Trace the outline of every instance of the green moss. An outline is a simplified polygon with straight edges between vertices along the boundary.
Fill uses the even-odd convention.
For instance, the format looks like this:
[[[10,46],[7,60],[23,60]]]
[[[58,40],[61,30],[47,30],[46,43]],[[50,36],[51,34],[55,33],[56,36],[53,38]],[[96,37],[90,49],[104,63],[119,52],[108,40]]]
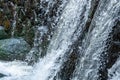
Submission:
[[[0,30],[0,39],[4,39],[8,37],[8,35],[4,32],[6,31]]]
[[[35,34],[34,36],[34,30],[33,29],[29,29],[31,30],[27,31],[24,37],[24,38],[27,42],[28,44],[29,42],[30,46],[33,46],[34,38]]]
[[[24,60],[26,56],[25,54],[15,54],[17,55],[9,53],[3,50],[0,50],[0,60],[12,61],[12,60],[16,59],[20,60]]]
[[[9,60],[9,55],[5,53],[7,52],[3,50],[0,50],[0,60]]]

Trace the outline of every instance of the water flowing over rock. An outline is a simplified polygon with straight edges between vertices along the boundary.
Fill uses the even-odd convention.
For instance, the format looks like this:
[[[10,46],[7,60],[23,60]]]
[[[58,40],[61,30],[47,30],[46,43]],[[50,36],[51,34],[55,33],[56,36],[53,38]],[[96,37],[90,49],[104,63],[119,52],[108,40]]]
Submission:
[[[106,63],[104,60],[105,60],[105,59],[104,55],[105,56],[107,55],[106,51],[107,47],[106,42],[107,44],[107,39],[109,39],[109,35],[112,31],[113,26],[114,28],[115,22],[118,18],[119,7],[118,5],[120,4],[116,1],[117,2],[113,1],[108,1],[104,2],[104,0],[101,0],[99,3],[99,7],[98,7],[91,24],[90,29],[87,36],[86,35],[86,39],[87,40],[83,41],[83,46],[82,44],[83,48],[83,54],[82,52],[83,56],[78,60],[80,60],[79,64],[77,66],[75,74],[74,75],[76,76],[73,76],[73,80],[94,80],[92,79],[97,80],[99,78],[106,79],[106,75],[104,74],[104,70],[101,68],[105,68],[104,67]],[[109,4],[106,6],[104,5]],[[112,6],[113,5],[115,6]],[[98,74],[99,73],[101,74]],[[96,75],[97,74],[99,75]],[[102,77],[99,77],[100,76]]]
[[[89,5],[85,8],[87,9],[85,13],[84,10],[84,8],[87,3],[87,1],[83,1],[79,0],[76,4],[76,1],[73,0],[69,2],[65,8],[63,14],[61,16],[60,20],[58,24],[58,28],[54,35],[48,48],[47,55],[42,59],[41,59],[40,63],[37,64],[38,71],[37,68],[35,73],[39,73],[40,70],[43,70],[40,72],[44,72],[42,74],[38,74],[34,76],[33,75],[33,79],[37,79],[38,76],[41,77],[40,80],[53,79],[56,75],[56,74],[59,70],[65,59],[63,58],[65,55],[65,53],[69,51],[70,47],[80,34],[82,30],[83,28],[84,30],[85,21],[87,21],[87,20],[89,9],[90,8]],[[77,4],[78,3],[83,3],[83,5]],[[84,15],[85,17],[81,19],[81,17],[83,17]],[[79,24],[80,21],[83,24]],[[84,11],[85,15],[83,13]],[[46,67],[46,68],[43,67],[47,66]],[[75,14],[78,13],[80,14]],[[72,14],[69,14],[70,13]],[[69,17],[70,16],[72,17]],[[70,37],[67,37],[68,36]],[[55,57],[52,57],[53,56]],[[44,76],[45,75],[47,76]]]
[[[38,8],[38,12],[34,11],[35,16],[35,20],[37,23],[34,27],[35,34],[33,44],[31,50],[27,43],[26,44],[24,40],[18,39],[7,39],[0,41],[0,49],[5,50],[11,52],[9,53],[13,52],[13,54],[21,54],[25,52],[26,52],[24,57],[26,58],[23,59],[29,62],[26,64],[22,64],[25,62],[9,62],[3,63],[5,62],[0,62],[0,70],[0,74],[7,75],[0,78],[0,80],[119,80],[120,78],[120,62],[120,26],[120,0],[40,0],[37,7]],[[18,68],[18,73],[11,71],[15,68]],[[3,68],[6,70],[2,70],[1,68]],[[11,44],[12,46],[14,48],[11,48]],[[7,69],[6,65],[8,65]],[[1,46],[2,43],[3,46]],[[8,70],[11,69],[10,71]]]

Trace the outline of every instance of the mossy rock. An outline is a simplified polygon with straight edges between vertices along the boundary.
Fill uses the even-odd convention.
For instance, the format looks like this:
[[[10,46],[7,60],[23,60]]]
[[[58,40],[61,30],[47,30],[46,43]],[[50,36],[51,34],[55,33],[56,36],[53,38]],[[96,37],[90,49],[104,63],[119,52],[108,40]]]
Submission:
[[[3,60],[8,60],[9,58],[8,52],[4,51],[5,50],[0,49],[0,59]],[[6,53],[7,53],[7,54],[6,55]]]
[[[8,38],[8,36],[6,32],[5,32],[3,27],[1,25],[0,28],[0,39],[4,39]]]

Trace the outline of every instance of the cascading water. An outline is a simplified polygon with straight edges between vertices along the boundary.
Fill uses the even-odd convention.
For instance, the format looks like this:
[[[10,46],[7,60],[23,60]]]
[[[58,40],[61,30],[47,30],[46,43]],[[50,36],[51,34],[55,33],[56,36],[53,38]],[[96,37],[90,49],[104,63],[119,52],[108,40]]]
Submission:
[[[106,49],[106,44],[108,37],[109,39],[109,34],[111,33],[112,29],[113,25],[114,26],[116,19],[118,19],[118,14],[120,6],[118,5],[120,5],[120,1],[115,0],[117,1],[110,0],[112,1],[106,0],[101,0],[98,8],[91,24],[90,29],[88,33],[88,34],[85,39],[86,39],[83,43],[82,48],[83,46],[82,52],[84,53],[79,53],[84,55],[79,59],[79,64],[77,66],[74,74],[72,80],[97,80],[99,75],[97,75],[98,73],[99,67],[101,64],[100,60],[101,58],[99,57],[104,57],[101,55],[106,55],[106,52],[104,52]]]
[[[32,72],[30,71],[34,68],[32,66],[28,66],[26,62],[22,62],[18,61],[6,62],[2,61],[0,62],[0,66],[1,70],[0,68],[0,73],[4,74],[5,77],[4,78],[0,78],[0,80],[16,80],[23,79],[21,78],[28,75]]]
[[[120,15],[119,13],[120,11],[120,1],[118,0],[100,0],[100,1],[94,16],[92,19],[91,24],[87,25],[88,22],[92,12],[91,11],[94,0],[64,0],[66,1],[61,0],[62,2],[57,9],[56,16],[51,16],[54,18],[49,18],[51,9],[52,8],[56,5],[57,5],[57,0],[39,0],[41,1],[40,8],[43,8],[43,13],[40,14],[41,18],[44,21],[40,21],[42,26],[37,26],[36,31],[34,42],[34,46],[31,50],[27,57],[28,57],[27,60],[32,60],[28,58],[32,58],[35,59],[32,52],[37,52],[41,54],[42,48],[38,45],[42,43],[42,39],[44,35],[44,34],[48,35],[52,35],[52,39],[50,39],[50,43],[47,48],[46,54],[45,56],[40,58],[39,61],[32,66],[30,66],[23,62],[19,62],[15,61],[11,62],[4,63],[6,62],[0,62],[0,66],[2,69],[0,68],[0,73],[4,74],[6,76],[2,78],[0,78],[0,80],[98,80],[102,80],[100,71],[104,68],[104,65],[106,65],[104,61],[105,61],[104,57],[108,55],[106,51],[107,47],[107,40],[110,36],[109,35],[112,31],[114,26]],[[86,32],[84,36],[85,37],[81,39],[81,44],[78,44],[79,50],[78,49],[79,54],[78,61],[75,66],[76,66],[74,71],[70,77],[71,78],[63,79],[65,78],[56,77],[60,71],[63,65],[65,65],[64,62],[66,62],[71,53],[70,51],[72,50],[74,43],[76,43],[83,34],[84,31]],[[119,58],[118,60],[113,67],[108,70],[108,74],[109,80],[117,80],[116,76],[112,74],[116,71],[118,71],[116,73],[119,77],[119,67],[118,69],[119,63]],[[51,27],[55,26],[54,31],[50,31],[49,24],[51,21]],[[84,30],[88,27],[88,32]],[[56,19],[53,21],[49,19],[51,19]],[[56,27],[54,23],[58,23],[57,24]],[[61,10],[61,16],[59,13]],[[8,66],[8,69],[6,69],[6,66]],[[45,21],[49,22],[47,23],[47,25]],[[15,71],[13,69],[17,68]],[[49,32],[51,33],[49,34],[47,33]],[[42,7],[45,6],[44,8]],[[42,16],[44,13],[43,17]]]
[[[74,36],[73,37],[74,32],[79,28],[77,27],[81,28],[79,30],[81,31],[77,32],[75,32],[80,34],[80,33],[84,27],[83,26],[79,26],[80,18],[84,16],[85,16],[83,21],[81,21],[84,25],[87,20],[89,9],[91,7],[87,6],[86,14],[82,14],[87,3],[89,4],[90,1],[86,2],[88,1],[84,0],[86,1],[78,0],[76,4],[76,0],[75,2],[75,0],[71,0],[67,5],[64,10],[63,14],[61,16],[60,20],[58,24],[58,28],[55,34],[52,39],[47,52],[47,55],[42,59],[40,61],[37,65],[35,72],[35,74],[32,78],[32,80],[34,80],[38,79],[39,76],[39,80],[53,80],[60,68],[65,59],[63,58],[65,54],[70,48],[70,47],[72,44],[77,38],[77,34]],[[42,72],[42,74],[38,74],[41,72]],[[77,4],[78,3],[81,3],[81,5],[79,4]],[[70,13],[72,14],[69,14]],[[69,17],[70,16],[72,17]]]
[[[33,76],[29,79],[34,80],[38,79],[39,76],[39,80],[47,80],[47,79],[51,80],[55,77],[57,72],[59,71],[60,67],[64,61],[64,58],[63,57],[65,54],[70,48],[70,47],[77,38],[81,32],[84,28],[85,22],[86,22],[88,18],[88,14],[90,9],[90,1],[84,0],[85,1],[79,0],[77,2],[74,0],[70,0],[64,10],[58,23],[58,28],[53,37],[53,39],[52,39],[48,49],[47,54],[43,59],[40,59],[40,62],[36,64],[35,71],[34,69]],[[38,74],[41,72],[43,74]],[[79,23],[80,21],[81,23],[81,24]],[[82,4],[77,4],[80,3]]]

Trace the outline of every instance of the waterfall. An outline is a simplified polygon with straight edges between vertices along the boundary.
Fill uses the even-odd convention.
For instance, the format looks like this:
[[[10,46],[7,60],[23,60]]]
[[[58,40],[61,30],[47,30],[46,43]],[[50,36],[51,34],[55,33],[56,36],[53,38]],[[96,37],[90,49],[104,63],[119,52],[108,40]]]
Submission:
[[[118,14],[120,6],[118,5],[120,5],[120,1],[119,0],[119,4],[117,0],[116,1],[110,0],[111,1],[107,0],[101,0],[98,8],[95,14],[88,33],[86,36],[85,41],[83,41],[83,46],[82,44],[83,50],[82,48],[83,52],[82,50],[83,53],[79,53],[82,54],[81,58],[79,59],[79,63],[78,63],[72,79],[73,80],[97,80],[99,75],[97,75],[98,73],[99,68],[102,68],[103,66],[100,67],[100,66],[102,63],[100,62],[101,60],[100,56],[101,57],[102,57],[107,54],[106,53],[105,51],[106,49],[106,44],[108,37],[109,39],[109,34],[111,33],[112,29],[112,28],[115,24],[116,19],[118,19]],[[103,63],[104,65],[106,64],[104,63]],[[102,59],[104,59],[103,57]]]
[[[0,75],[1,73],[5,74],[5,77],[0,78],[0,80],[103,80],[101,79],[106,80],[116,80],[119,76],[120,75],[119,70],[119,57],[116,62],[110,69],[106,68],[108,60],[107,58],[108,58],[109,53],[107,53],[108,47],[107,43],[109,39],[117,20],[119,20],[120,16],[120,0],[67,0],[40,0],[40,4],[39,9],[40,7],[41,13],[35,18],[40,22],[39,25],[35,26],[35,36],[33,44],[33,47],[28,54],[27,59],[26,59],[28,62],[33,60],[33,61],[37,60],[35,64],[35,61],[31,66],[29,65],[25,62],[15,62],[17,61],[9,62],[0,62]],[[73,54],[77,54],[77,58],[73,65],[75,66],[72,72],[68,78],[62,78],[58,75],[65,73],[62,69],[64,65],[70,66],[68,65],[70,64],[65,64],[67,61],[73,61],[68,58]],[[42,56],[42,51],[44,51],[41,46],[43,42],[43,38],[47,36],[47,38],[46,38],[49,42],[47,45],[46,50],[44,56],[40,57],[41,54]],[[102,74],[105,70],[103,69],[107,69],[108,73],[105,76],[105,78],[103,78],[104,74]],[[36,54],[39,59],[39,60],[33,55]],[[76,50],[74,53],[74,49]],[[36,18],[39,17],[38,19]],[[1,69],[6,69],[4,70]],[[15,71],[13,70],[16,69]]]
[[[48,48],[47,55],[42,59],[40,59],[40,61],[37,65],[36,69],[34,73],[35,73],[32,78],[32,80],[34,80],[38,79],[39,76],[39,80],[53,80],[59,70],[65,59],[63,58],[65,54],[70,48],[70,47],[77,38],[80,35],[77,35],[77,33],[81,34],[82,29],[84,29],[85,22],[87,21],[88,14],[90,7],[89,5],[86,8],[86,4],[91,4],[90,3],[90,1],[84,0],[85,1],[79,0],[77,2],[74,0],[70,0],[66,7],[65,8],[62,15],[61,16],[60,21],[58,23],[57,31],[55,33]],[[85,14],[83,14],[84,10],[85,7],[86,9]],[[80,18],[83,17],[84,15],[84,19],[81,21]],[[82,23],[82,25],[79,25],[79,22],[83,22]],[[75,32],[78,28],[79,30],[79,31],[75,33]],[[43,74],[38,74],[41,72]],[[77,4],[80,3],[82,4]]]
[[[84,28],[86,22],[88,18],[88,14],[89,14],[91,0],[83,0],[85,1],[81,0],[70,0],[67,4],[64,10],[63,11],[63,12],[57,25],[57,29],[54,34],[47,51],[47,55],[45,57],[41,58],[39,62],[35,65],[33,72],[30,78],[28,79],[34,80],[38,80],[39,77],[39,80],[53,80],[59,70],[65,59],[64,58],[65,53],[68,51],[69,51],[70,47],[77,39]],[[79,3],[81,4],[78,4]]]

